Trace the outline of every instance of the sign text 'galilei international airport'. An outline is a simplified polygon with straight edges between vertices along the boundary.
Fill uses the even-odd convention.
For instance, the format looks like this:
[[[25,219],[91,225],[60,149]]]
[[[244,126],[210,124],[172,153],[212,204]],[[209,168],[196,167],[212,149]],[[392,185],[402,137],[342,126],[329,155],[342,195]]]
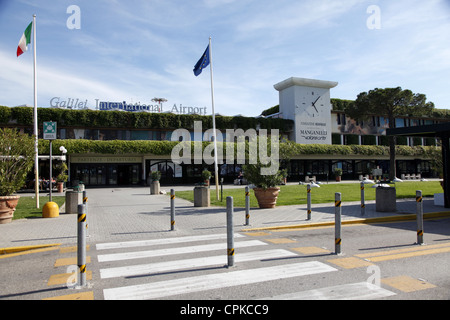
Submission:
[[[164,110],[163,104],[141,104],[140,102],[134,103],[128,103],[125,101],[120,102],[100,101],[100,99],[95,99],[95,110],[106,111],[116,111],[139,112],[150,112],[159,113],[168,112],[176,114],[190,114],[207,115],[207,107],[193,107],[174,104],[170,109]],[[88,109],[88,99],[72,98],[62,99],[59,97],[53,97],[50,101],[50,107],[69,109]]]

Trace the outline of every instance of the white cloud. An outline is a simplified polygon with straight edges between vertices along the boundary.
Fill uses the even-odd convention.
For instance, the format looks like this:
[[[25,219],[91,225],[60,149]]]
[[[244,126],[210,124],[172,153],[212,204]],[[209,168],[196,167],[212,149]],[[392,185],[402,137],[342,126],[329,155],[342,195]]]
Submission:
[[[81,31],[70,31],[64,26],[67,16],[64,5],[52,6],[50,1],[42,0],[39,6],[39,100],[46,103],[53,96],[66,95],[91,98],[150,101],[154,96],[168,98],[168,105],[179,104],[211,108],[209,69],[198,78],[192,74],[193,66],[206,47],[209,35],[213,38],[214,75],[217,113],[258,115],[261,111],[278,103],[278,92],[272,88],[274,84],[292,76],[338,81],[340,86],[332,90],[333,97],[355,98],[358,93],[378,86],[391,85],[407,87],[434,97],[442,102],[436,105],[450,105],[442,83],[449,83],[450,59],[450,7],[441,1],[338,0],[299,1],[295,0],[208,0],[189,2],[178,0],[126,1],[114,0],[80,3],[82,19]],[[32,102],[32,69],[30,54],[17,62],[10,48],[0,52],[0,104],[14,105]],[[368,30],[366,23],[368,5],[380,5],[382,17],[381,30]],[[18,37],[25,27],[14,26],[15,37],[11,41],[9,33],[0,33],[0,42],[5,48],[17,45]],[[0,28],[10,28],[16,21],[6,14],[0,22]],[[7,10],[16,12],[14,3]],[[30,4],[21,1],[22,6]]]

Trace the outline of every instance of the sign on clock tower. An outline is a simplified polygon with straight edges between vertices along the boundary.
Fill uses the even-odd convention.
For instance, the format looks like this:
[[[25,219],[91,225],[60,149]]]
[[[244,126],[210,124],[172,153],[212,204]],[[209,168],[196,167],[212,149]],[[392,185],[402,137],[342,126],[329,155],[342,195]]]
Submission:
[[[295,126],[293,140],[298,143],[303,144],[332,144],[331,137],[331,112],[330,89],[335,87],[339,84],[335,82],[318,80],[292,77],[273,86],[279,92],[280,100],[280,112],[283,118],[294,120]]]

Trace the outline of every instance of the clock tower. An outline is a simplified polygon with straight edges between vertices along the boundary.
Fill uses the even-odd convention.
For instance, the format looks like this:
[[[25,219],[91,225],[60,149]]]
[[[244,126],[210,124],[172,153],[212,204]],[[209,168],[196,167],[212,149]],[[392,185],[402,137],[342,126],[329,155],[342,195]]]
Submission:
[[[330,89],[335,87],[339,84],[335,82],[310,79],[292,77],[273,86],[279,92],[280,112],[283,118],[294,120],[294,136],[290,138],[299,144],[332,144],[331,137],[331,112]]]

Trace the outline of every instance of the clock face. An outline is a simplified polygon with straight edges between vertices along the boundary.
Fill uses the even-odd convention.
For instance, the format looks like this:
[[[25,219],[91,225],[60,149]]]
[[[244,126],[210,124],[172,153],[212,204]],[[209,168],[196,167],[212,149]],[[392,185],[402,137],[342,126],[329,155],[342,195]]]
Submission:
[[[309,117],[314,118],[323,116],[324,108],[323,100],[321,94],[316,91],[312,90],[308,90],[301,100],[300,104],[296,106],[296,111],[300,113],[306,113]]]

